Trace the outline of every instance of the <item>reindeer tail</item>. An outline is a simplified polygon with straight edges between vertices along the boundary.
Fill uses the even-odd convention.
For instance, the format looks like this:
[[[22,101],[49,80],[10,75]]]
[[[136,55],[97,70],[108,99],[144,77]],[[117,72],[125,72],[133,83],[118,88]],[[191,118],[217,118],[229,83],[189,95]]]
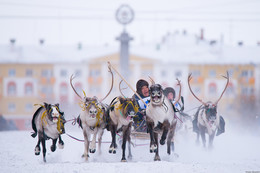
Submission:
[[[37,130],[36,126],[35,121],[36,116],[38,115],[41,109],[43,109],[43,107],[39,107],[41,108],[38,108],[36,112],[34,113],[33,118],[31,124],[32,122],[32,128],[34,131],[35,132],[31,135],[34,139],[37,135]]]

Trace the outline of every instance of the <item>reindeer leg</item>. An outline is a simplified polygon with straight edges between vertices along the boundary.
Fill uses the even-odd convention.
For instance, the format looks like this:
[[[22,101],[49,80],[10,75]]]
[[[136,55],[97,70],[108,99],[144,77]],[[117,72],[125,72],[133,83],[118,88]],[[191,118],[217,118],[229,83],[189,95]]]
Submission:
[[[116,147],[117,149],[116,140],[116,126],[115,125],[111,125],[111,130],[112,142],[109,149],[109,153],[117,154],[116,153]]]
[[[101,153],[101,146],[102,138],[104,131],[104,129],[100,129],[98,133],[98,151],[100,155]]]
[[[41,140],[39,134],[38,136],[38,140],[37,144],[35,148],[35,155],[39,155],[40,153],[40,144]]]
[[[53,139],[53,141],[52,139],[53,143],[50,148],[53,153],[56,149],[56,147],[57,139]]]
[[[92,140],[90,144],[90,148],[89,149],[90,153],[95,153],[96,149],[96,138],[98,130],[97,126],[94,130],[94,132]]]
[[[125,157],[126,142],[127,141],[129,141],[129,144],[130,142],[130,134],[131,130],[130,132],[132,124],[130,123],[129,122],[128,126],[123,129],[123,137],[122,150],[123,152],[121,162],[125,162],[127,161]],[[128,147],[130,150],[130,144],[129,145]],[[129,154],[130,156],[131,152],[131,150]]]
[[[130,134],[131,136],[130,131],[131,133],[131,128],[130,126],[129,133],[127,136],[128,140],[127,138],[128,144],[128,159],[131,160],[132,160],[131,146],[131,139]]]
[[[160,140],[160,144],[163,145],[165,144],[166,136],[167,138],[168,130],[170,125],[169,122],[165,121],[164,120],[163,127],[163,133]]]
[[[208,145],[209,149],[211,149],[213,148],[213,142],[215,134],[215,131],[213,134],[209,135],[209,147]]]
[[[45,139],[43,133],[39,134],[41,141],[42,145],[43,157],[43,161],[46,162],[46,150]]]
[[[65,148],[64,147],[64,143],[61,137],[61,135],[59,135],[59,138],[58,143],[59,143],[58,147],[61,149]]]
[[[200,133],[203,144],[204,149],[206,146],[205,132],[205,129],[201,129]]]
[[[127,129],[124,129],[123,132],[123,136],[122,149],[122,157],[121,162],[126,162],[125,153],[126,143],[127,133]]]
[[[159,147],[158,143],[159,145],[158,140],[158,133],[154,133],[154,136],[157,147],[155,154],[154,161],[160,161],[161,160],[159,154]]]
[[[168,135],[167,142],[167,152],[170,156],[171,152],[171,148],[172,146],[172,151],[174,151],[174,141],[172,141],[174,135],[174,131],[172,130],[171,129]]]
[[[197,136],[196,143],[198,146],[200,142],[199,140],[200,132],[196,132]]]
[[[87,162],[88,160],[89,154],[88,156],[89,148],[89,136],[86,131],[86,127],[83,128],[84,142],[85,147],[84,154],[81,156],[86,158],[85,159]]]
[[[154,123],[150,122],[147,122],[147,130],[150,135],[150,153],[156,152],[157,146],[155,144],[154,134],[153,129]]]

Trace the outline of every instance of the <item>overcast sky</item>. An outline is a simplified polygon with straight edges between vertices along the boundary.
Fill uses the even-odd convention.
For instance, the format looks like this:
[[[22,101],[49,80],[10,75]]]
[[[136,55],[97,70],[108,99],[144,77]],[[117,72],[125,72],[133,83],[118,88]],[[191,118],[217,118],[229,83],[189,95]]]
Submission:
[[[27,44],[34,45],[38,44],[39,39],[44,39],[46,45],[59,45],[76,44],[80,42],[84,45],[116,45],[119,43],[114,39],[122,32],[123,28],[115,19],[115,13],[117,8],[123,4],[127,4],[131,6],[135,12],[135,17],[132,23],[129,24],[126,29],[135,40],[130,43],[137,45],[144,43],[158,43],[166,33],[173,33],[177,31],[181,32],[185,30],[189,33],[198,35],[203,27],[205,39],[220,39],[222,36],[225,44],[235,44],[239,41],[243,41],[245,45],[256,45],[260,40],[260,0],[0,0],[0,44],[8,44],[11,38],[16,38],[16,45],[23,45]]]

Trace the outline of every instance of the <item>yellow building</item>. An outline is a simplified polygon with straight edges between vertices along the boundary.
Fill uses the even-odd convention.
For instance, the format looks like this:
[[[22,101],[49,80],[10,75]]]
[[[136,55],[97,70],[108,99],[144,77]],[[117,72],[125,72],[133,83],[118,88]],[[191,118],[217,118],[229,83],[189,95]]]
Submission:
[[[6,64],[0,64],[1,93],[0,105],[0,113],[8,119],[15,119],[16,124],[18,128],[24,129],[28,124],[36,108],[34,105],[36,103],[41,103],[45,100],[50,100],[54,98],[52,90],[55,80],[53,77],[53,65],[47,64],[33,64],[10,63]]]

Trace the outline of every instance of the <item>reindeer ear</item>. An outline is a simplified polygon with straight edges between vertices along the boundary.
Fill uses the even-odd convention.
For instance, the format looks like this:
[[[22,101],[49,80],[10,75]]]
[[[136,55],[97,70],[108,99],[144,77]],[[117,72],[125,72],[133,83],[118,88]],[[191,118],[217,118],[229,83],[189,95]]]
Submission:
[[[49,104],[45,102],[44,103],[44,107],[47,109],[49,106]]]
[[[51,104],[49,104],[45,102],[44,101],[44,106],[46,110],[49,110],[51,106]]]
[[[124,98],[123,97],[119,97],[119,100],[122,105],[124,102]]]

